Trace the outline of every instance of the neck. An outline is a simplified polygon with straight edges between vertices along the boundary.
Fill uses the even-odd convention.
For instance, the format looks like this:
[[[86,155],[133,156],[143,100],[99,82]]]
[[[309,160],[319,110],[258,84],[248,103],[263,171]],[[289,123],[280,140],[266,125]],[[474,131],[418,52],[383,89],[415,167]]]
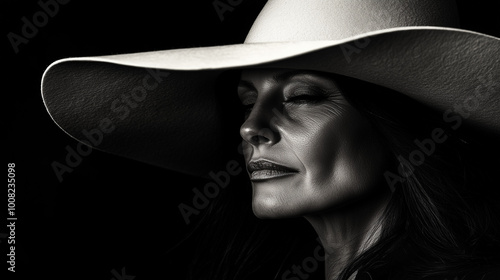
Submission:
[[[390,195],[386,193],[375,196],[370,196],[369,199],[358,201],[347,206],[319,214],[305,216],[317,233],[325,250],[325,257],[326,279],[331,280],[337,279],[343,269],[356,257],[366,250],[378,240],[381,230],[381,220],[383,212],[389,200]]]

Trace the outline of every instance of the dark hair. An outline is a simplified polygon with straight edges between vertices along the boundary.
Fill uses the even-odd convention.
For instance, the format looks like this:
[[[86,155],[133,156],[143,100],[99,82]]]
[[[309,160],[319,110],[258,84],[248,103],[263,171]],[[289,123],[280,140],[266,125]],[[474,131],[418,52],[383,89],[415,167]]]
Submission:
[[[497,203],[499,182],[495,172],[500,167],[499,156],[493,137],[467,126],[465,122],[460,126],[446,122],[442,111],[422,104],[402,94],[386,88],[350,78],[338,77],[335,78],[348,101],[367,117],[380,134],[393,158],[392,169],[383,174],[394,191],[384,216],[381,238],[374,246],[362,254],[345,269],[340,279],[346,279],[357,270],[382,274],[385,279],[414,279],[460,277],[476,272],[486,272],[488,267],[497,268],[499,264],[500,234],[499,213]]]
[[[497,206],[499,180],[494,172],[498,172],[500,153],[494,149],[494,139],[464,124],[456,129],[445,122],[440,111],[421,104],[404,95],[380,86],[350,78],[334,75],[333,77],[349,102],[369,119],[380,135],[392,157],[391,167],[384,175],[389,186],[395,190],[382,219],[382,235],[377,242],[348,265],[339,278],[345,280],[356,271],[385,279],[413,279],[461,277],[477,272],[484,272],[499,265],[500,234],[499,211]],[[314,233],[303,219],[259,220],[253,216],[250,206],[251,193],[249,184],[244,176],[237,179],[211,204],[198,228],[195,238],[198,250],[194,256],[191,279],[272,279],[276,279],[297,260],[310,256],[315,242]],[[430,149],[434,129],[442,130],[441,140]],[[412,164],[411,154],[419,149],[424,158],[418,158],[418,164]],[[416,144],[416,140],[426,143],[428,150],[424,151]],[[262,270],[273,275],[262,276]],[[324,274],[319,268],[317,273]]]

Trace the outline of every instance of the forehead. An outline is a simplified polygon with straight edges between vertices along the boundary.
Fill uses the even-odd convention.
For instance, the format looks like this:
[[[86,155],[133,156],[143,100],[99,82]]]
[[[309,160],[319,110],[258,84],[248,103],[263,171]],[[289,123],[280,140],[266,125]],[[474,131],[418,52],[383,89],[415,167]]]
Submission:
[[[286,72],[295,71],[294,69],[243,69],[241,73],[241,80],[256,80],[261,79],[272,78],[272,77]]]
[[[319,82],[334,82],[333,79],[332,74],[310,70],[298,69],[245,69],[241,71],[240,82],[240,86],[245,86],[247,87],[251,85],[269,83],[282,83],[286,82],[290,80],[297,79],[306,80],[312,82],[316,81]]]

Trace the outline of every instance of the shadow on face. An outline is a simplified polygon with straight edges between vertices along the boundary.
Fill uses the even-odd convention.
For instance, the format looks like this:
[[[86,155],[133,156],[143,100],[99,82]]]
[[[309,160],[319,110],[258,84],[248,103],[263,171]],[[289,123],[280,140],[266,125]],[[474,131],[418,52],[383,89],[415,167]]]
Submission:
[[[345,99],[334,79],[327,74],[318,72],[284,69],[254,69],[243,71],[238,88],[238,95],[245,109],[246,118],[240,129],[245,161],[253,189],[252,205],[255,215],[261,218],[276,218],[308,215],[348,205],[378,191],[385,191],[379,185],[386,163],[386,155],[377,134],[367,119]]]

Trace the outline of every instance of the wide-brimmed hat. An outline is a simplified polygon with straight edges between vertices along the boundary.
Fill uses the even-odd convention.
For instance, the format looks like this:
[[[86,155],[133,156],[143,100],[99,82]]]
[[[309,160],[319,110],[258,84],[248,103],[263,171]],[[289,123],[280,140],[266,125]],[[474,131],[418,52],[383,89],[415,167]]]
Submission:
[[[67,58],[56,61],[47,68],[42,79],[42,94],[45,105],[54,122],[68,134],[82,143],[103,151],[193,175],[205,175],[212,170],[227,144],[224,133],[227,128],[221,108],[221,98],[217,95],[216,84],[221,82],[221,74],[234,69],[257,68],[285,68],[321,71],[348,76],[392,89],[443,112],[444,121],[460,118],[468,124],[488,131],[495,135],[500,135],[500,39],[487,35],[458,28],[457,10],[453,0],[403,0],[391,1],[369,0],[270,0],[260,12],[243,44],[169,50],[107,56]]]

